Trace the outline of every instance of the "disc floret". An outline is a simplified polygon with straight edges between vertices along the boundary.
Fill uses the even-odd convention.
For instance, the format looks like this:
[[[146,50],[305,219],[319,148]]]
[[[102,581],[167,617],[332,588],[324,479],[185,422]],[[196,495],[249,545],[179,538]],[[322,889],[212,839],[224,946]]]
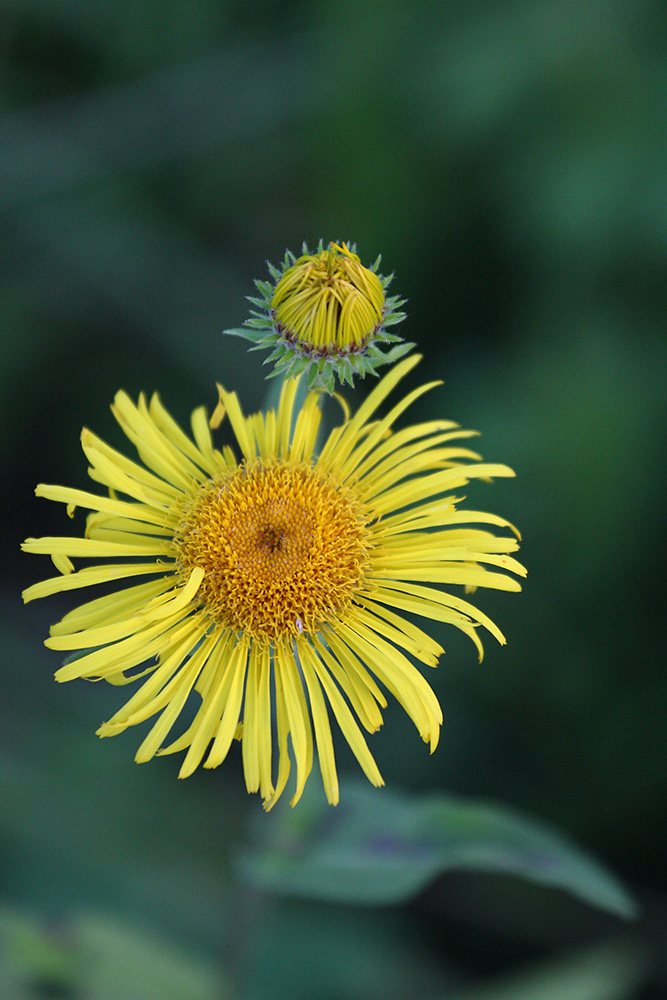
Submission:
[[[175,545],[177,563],[184,581],[197,566],[205,573],[198,595],[205,613],[217,624],[260,641],[272,643],[316,630],[346,609],[362,580],[368,532],[365,525],[368,516],[352,491],[304,465],[294,467],[285,462],[241,464],[233,474],[210,479],[185,501]]]

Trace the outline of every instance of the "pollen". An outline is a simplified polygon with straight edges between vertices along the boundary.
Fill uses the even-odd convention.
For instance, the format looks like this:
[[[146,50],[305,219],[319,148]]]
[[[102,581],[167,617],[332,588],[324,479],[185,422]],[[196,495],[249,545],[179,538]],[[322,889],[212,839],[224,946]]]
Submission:
[[[217,623],[259,639],[271,641],[314,632],[345,609],[362,582],[369,533],[361,504],[349,489],[318,475],[311,467],[284,464],[258,465],[252,467],[242,466],[225,478],[210,480],[185,502],[179,531],[175,539],[177,561],[185,577],[197,566],[205,571],[198,595],[207,614]]]
[[[350,251],[344,242],[341,246],[331,243],[326,251],[298,258],[293,266],[287,269],[276,285],[271,302],[272,315],[278,331],[285,340],[298,346],[302,351],[315,357],[342,356],[363,351],[381,326],[384,317],[385,295],[382,283],[375,273],[361,264],[358,256]]]

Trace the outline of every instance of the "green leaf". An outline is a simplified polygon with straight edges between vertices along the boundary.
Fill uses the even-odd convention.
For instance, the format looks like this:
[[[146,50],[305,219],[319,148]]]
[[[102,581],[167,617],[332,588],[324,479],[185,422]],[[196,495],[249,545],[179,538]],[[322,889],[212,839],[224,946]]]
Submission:
[[[112,1000],[130,996],[134,1000],[152,1000],[156,997],[168,997],[172,1000],[227,1000],[231,995],[230,988],[219,969],[209,960],[183,950],[175,942],[146,932],[145,928],[86,913],[71,914],[55,928],[48,922],[2,904],[0,908],[0,939],[3,944],[3,959],[0,975],[1,996],[26,999],[37,996],[34,983],[41,983],[40,996],[65,996],[103,997]]]
[[[374,343],[369,343],[366,349],[367,355],[370,359],[381,364],[385,362],[385,355]]]
[[[376,368],[366,354],[361,354],[357,356],[358,360],[359,371],[363,379],[366,374],[376,375]]]
[[[71,930],[80,951],[84,969],[88,968],[89,989],[84,992],[90,996],[117,998],[132,996],[132,1000],[152,1000],[156,997],[168,997],[172,1000],[225,1000],[231,996],[229,987],[222,979],[215,967],[196,956],[183,951],[174,942],[149,934],[142,928],[124,924],[103,916],[82,913]]]
[[[510,975],[506,974],[490,983],[448,994],[448,1000],[626,1000],[628,1000],[645,977],[647,962],[640,949],[625,941],[612,944],[596,945],[588,950],[562,956],[554,960],[537,964]]]
[[[384,789],[378,791],[353,783],[342,788],[341,804],[335,809],[308,797],[295,810],[281,809],[271,814],[269,840],[239,858],[240,871],[250,880],[275,893],[341,903],[376,905],[396,904],[412,898],[441,873],[453,870],[483,871],[517,876],[571,893],[591,905],[627,919],[635,916],[635,904],[621,884],[607,869],[564,836],[519,813],[499,805],[444,794],[412,799]]]
[[[268,334],[255,342],[254,346],[248,348],[248,353],[255,351],[263,351],[274,347],[278,339],[276,335]]]

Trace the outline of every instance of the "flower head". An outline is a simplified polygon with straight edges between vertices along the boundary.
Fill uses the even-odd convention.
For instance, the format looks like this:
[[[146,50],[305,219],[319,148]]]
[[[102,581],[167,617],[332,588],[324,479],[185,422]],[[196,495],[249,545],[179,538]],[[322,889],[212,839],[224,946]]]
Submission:
[[[255,281],[262,298],[249,297],[256,308],[243,328],[225,331],[254,341],[258,348],[274,347],[266,363],[276,361],[273,374],[294,375],[307,371],[309,388],[321,386],[333,393],[336,379],[352,384],[354,375],[375,374],[377,366],[396,361],[413,347],[394,334],[388,333],[387,328],[401,321],[406,315],[399,311],[403,301],[385,294],[393,275],[384,278],[377,273],[380,258],[369,268],[362,265],[353,245],[330,243],[325,250],[321,240],[316,252],[311,254],[306,244],[298,260],[288,250],[281,269],[268,265],[274,283]],[[379,345],[390,343],[396,346],[383,351]]]
[[[179,776],[222,764],[234,739],[240,739],[247,790],[260,792],[269,809],[285,789],[291,766],[288,736],[297,773],[293,804],[300,798],[316,752],[328,801],[339,801],[330,717],[331,712],[372,784],[383,782],[362,732],[380,728],[388,690],[401,704],[433,751],[443,717],[435,695],[413,660],[435,667],[443,648],[407,616],[417,615],[459,627],[482,652],[478,625],[504,643],[500,630],[467,600],[442,589],[440,585],[486,586],[516,592],[524,569],[510,554],[517,549],[516,531],[498,515],[458,509],[454,493],[474,478],[514,475],[507,466],[481,463],[480,456],[455,442],[472,435],[448,421],[434,420],[393,430],[393,425],[410,404],[438,382],[412,390],[382,418],[375,413],[397,383],[420,359],[412,356],[391,369],[353,416],[347,412],[316,455],[321,394],[309,392],[300,408],[295,403],[298,380],[285,381],[277,409],[245,417],[236,396],[219,386],[219,403],[209,423],[202,407],[192,414],[192,438],[181,429],[155,396],[136,405],[121,391],[111,409],[141,461],[131,461],[85,429],[81,439],[93,479],[108,489],[108,496],[58,486],[38,485],[36,495],[90,510],[84,536],[27,539],[25,551],[50,554],[60,574],[26,589],[25,601],[63,591],[123,581],[132,585],[80,605],[52,627],[46,646],[75,655],[56,672],[59,682],[84,677],[122,684],[143,679],[133,696],[98,732],[107,737],[156,717],[135,758],[141,762],[160,754],[186,751]],[[227,417],[238,444],[240,459],[230,447],[214,448],[211,432]],[[199,703],[192,722],[181,735],[164,745],[191,695]],[[71,559],[92,559],[94,564],[75,570]],[[510,528],[510,534],[494,535],[487,527]]]

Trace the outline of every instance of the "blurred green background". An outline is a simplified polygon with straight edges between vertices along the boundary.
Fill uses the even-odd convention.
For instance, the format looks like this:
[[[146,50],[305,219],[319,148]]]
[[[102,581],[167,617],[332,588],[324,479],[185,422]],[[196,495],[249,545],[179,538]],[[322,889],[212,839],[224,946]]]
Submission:
[[[3,475],[2,674],[0,996],[20,1000],[275,998],[391,1000],[409,996],[479,1000],[649,1000],[667,996],[667,868],[664,855],[667,742],[663,625],[667,214],[667,44],[663,5],[652,0],[470,0],[307,3],[266,0],[5,0],[0,9],[0,384]],[[518,479],[470,488],[472,505],[502,514],[521,527],[529,579],[522,596],[479,593],[476,599],[508,635],[506,648],[490,644],[481,668],[470,643],[435,628],[448,653],[431,679],[444,709],[443,739],[432,758],[401,711],[392,707],[371,745],[390,789],[415,794],[451,791],[515,806],[563,830],[618,874],[642,903],[640,920],[627,924],[558,892],[500,875],[450,871],[401,905],[374,907],[301,900],[244,887],[233,858],[265,822],[260,802],[244,792],[238,752],[220,768],[177,783],[174,758],[133,765],[139,732],[100,743],[93,732],[126,695],[103,685],[52,683],[58,657],[41,646],[50,623],[76,603],[66,596],[21,607],[20,589],[50,574],[48,562],[19,554],[22,537],[71,531],[62,508],[33,498],[37,481],[88,487],[77,435],[84,424],[124,448],[107,406],[118,388],[156,390],[181,422],[200,403],[215,404],[214,380],[239,390],[245,409],[261,407],[266,391],[258,356],[220,330],[242,324],[254,277],[266,278],[266,263],[319,238],[356,241],[362,260],[397,274],[391,290],[409,299],[402,331],[427,357],[409,384],[440,376],[446,384],[415,407],[412,417],[443,416],[481,430],[484,458],[513,465]],[[356,766],[341,747],[342,794]]]

